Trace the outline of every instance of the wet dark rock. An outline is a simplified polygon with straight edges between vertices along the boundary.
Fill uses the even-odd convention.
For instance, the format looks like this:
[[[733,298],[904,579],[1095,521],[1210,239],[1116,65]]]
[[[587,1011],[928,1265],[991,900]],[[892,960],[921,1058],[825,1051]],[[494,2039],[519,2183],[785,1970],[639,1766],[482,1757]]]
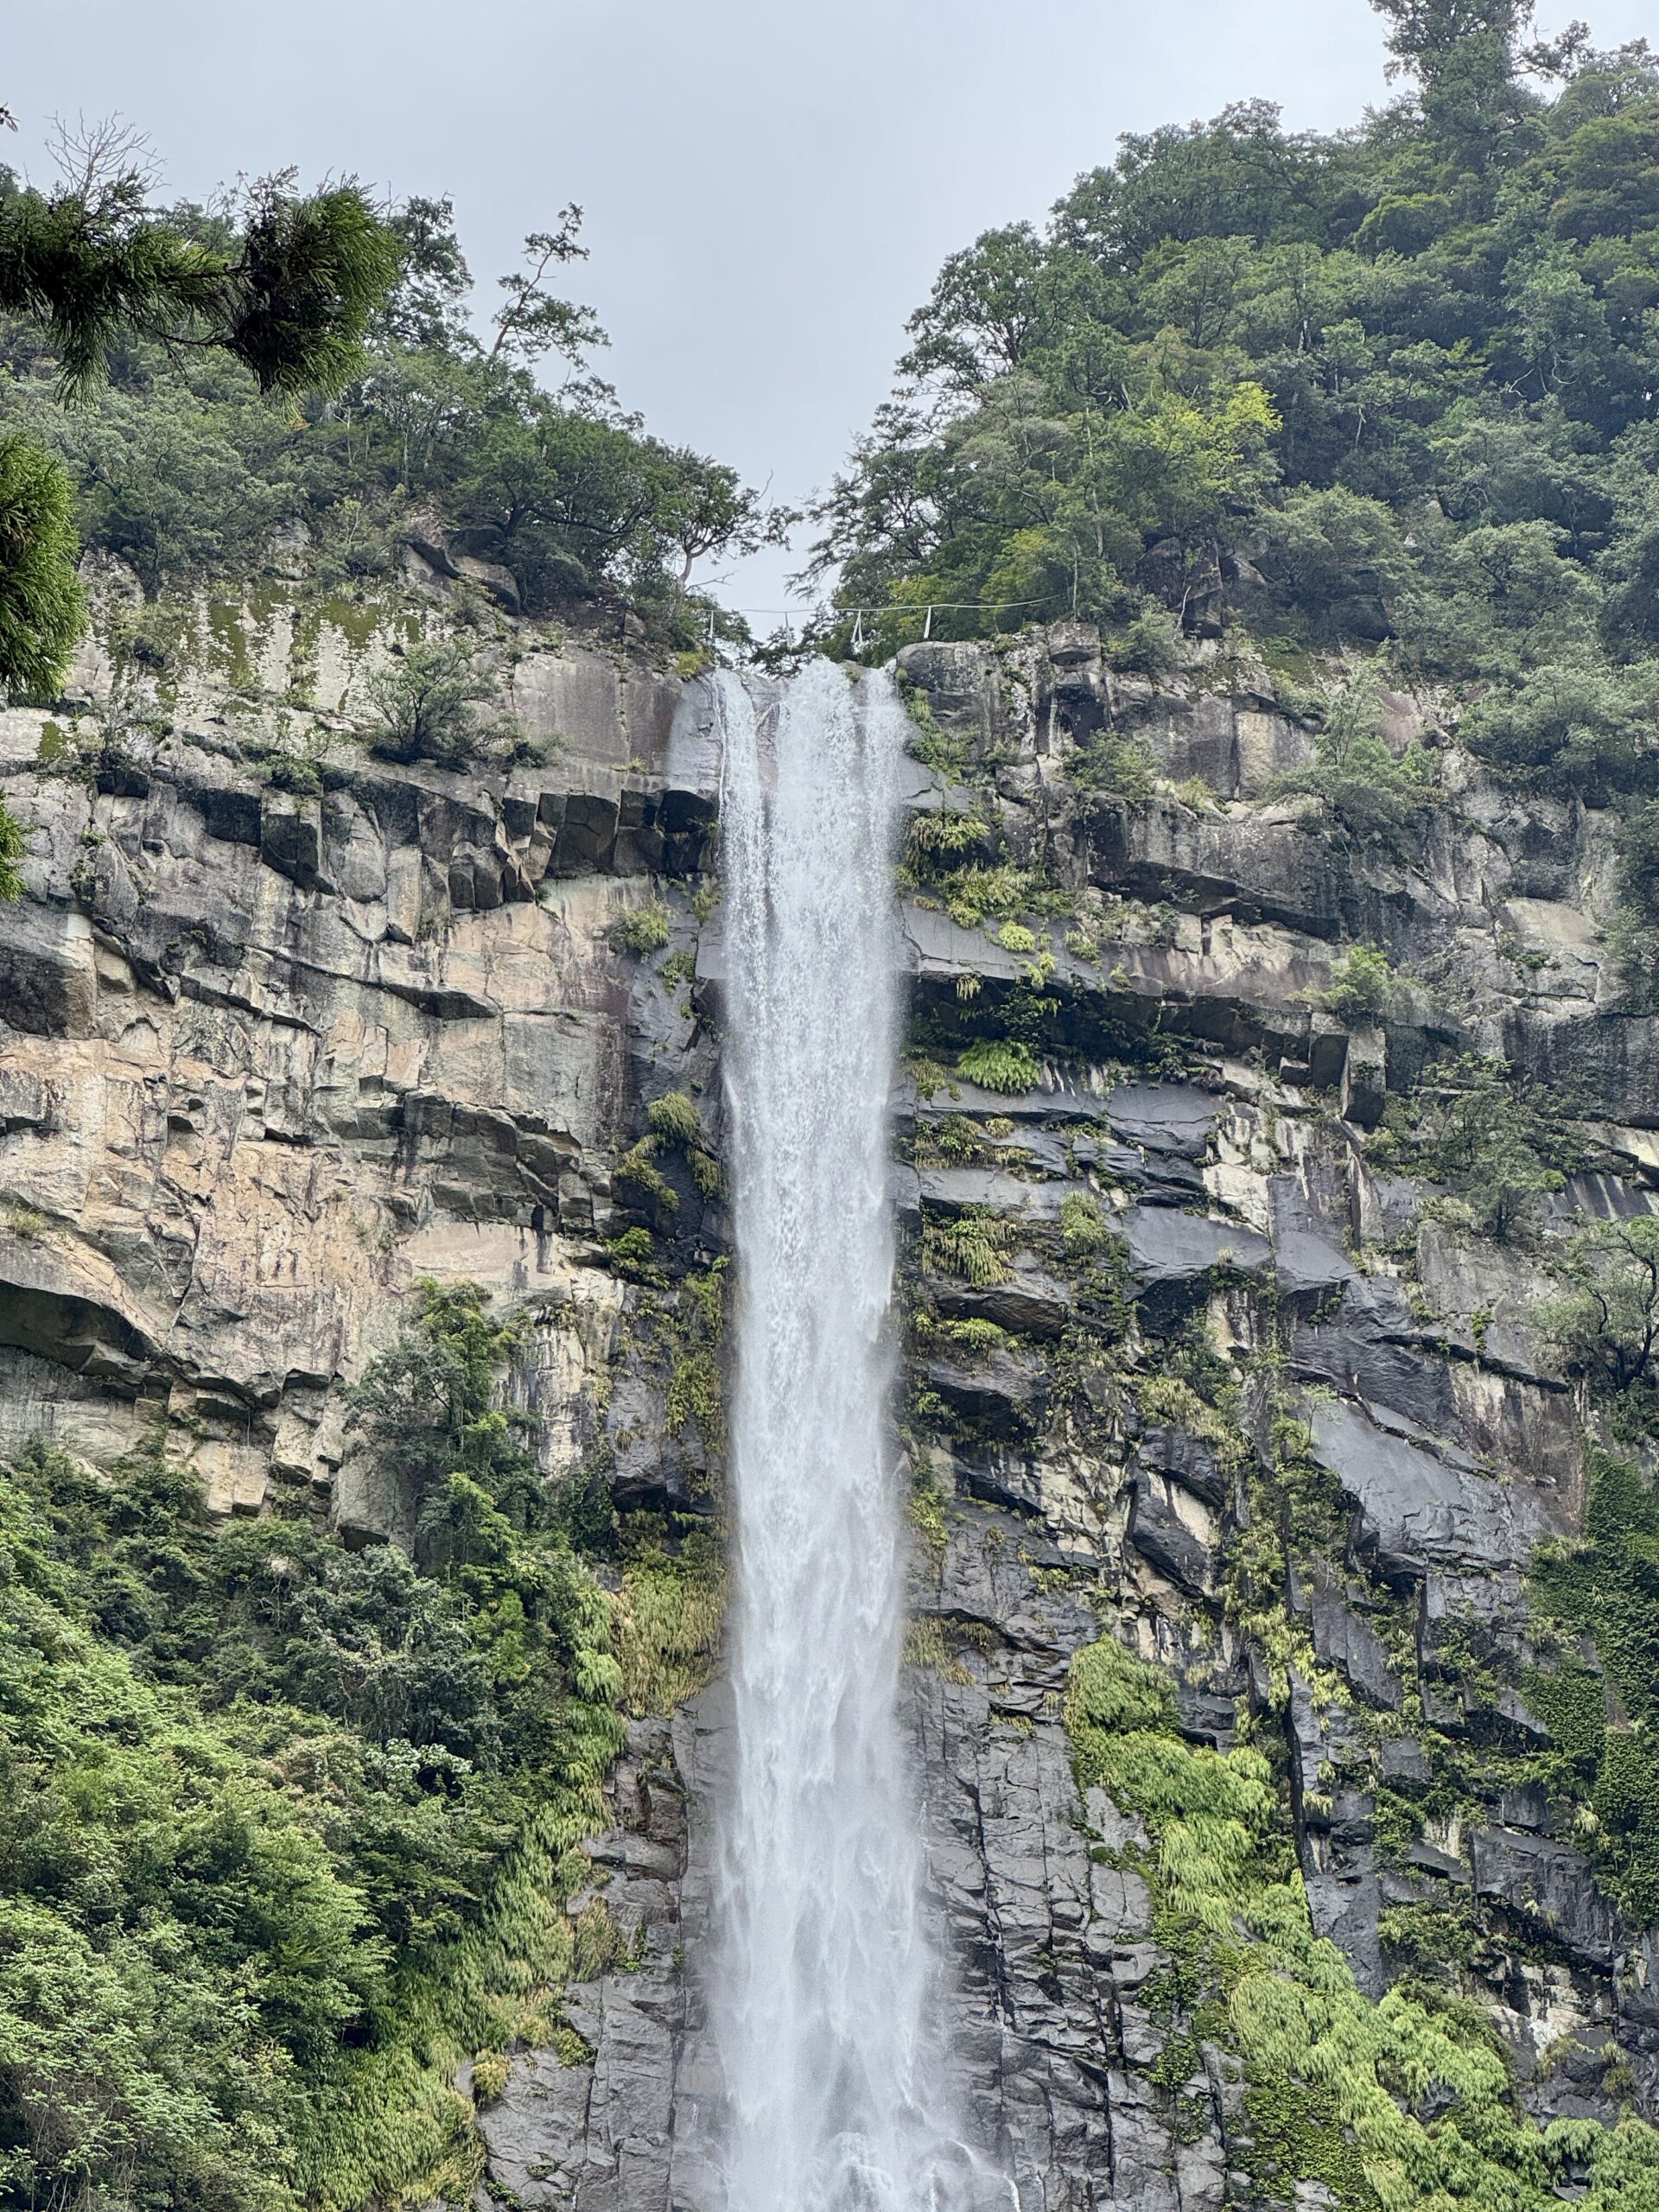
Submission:
[[[1136,1448],[1136,1457],[1147,1470],[1166,1475],[1214,1509],[1224,1507],[1231,1493],[1231,1479],[1210,1446],[1179,1427],[1152,1426],[1144,1430]]]
[[[1039,1415],[1046,1393],[1046,1370],[1039,1356],[1015,1347],[998,1347],[981,1358],[932,1357],[924,1361],[922,1371],[928,1385],[962,1418],[988,1435],[1018,1436],[1024,1434]]]
[[[1393,1784],[1408,1787],[1425,1785],[1433,1778],[1433,1767],[1415,1736],[1385,1737],[1377,1747],[1377,1770],[1384,1780]]]
[[[1314,1457],[1334,1473],[1358,1509],[1357,1543],[1388,1578],[1421,1579],[1433,1566],[1471,1563],[1489,1569],[1524,1567],[1535,1546],[1554,1525],[1542,1499],[1518,1483],[1506,1484],[1381,1427],[1355,1404],[1336,1403],[1315,1407],[1311,1422]]]
[[[1005,1281],[981,1288],[950,1277],[928,1278],[930,1294],[940,1314],[949,1319],[984,1319],[1018,1335],[1054,1339],[1063,1332],[1075,1304],[1074,1294],[1067,1284],[1046,1271],[1027,1254],[1015,1255]]]
[[[1586,1859],[1568,1847],[1542,1836],[1494,1825],[1478,1830],[1470,1841],[1475,1888],[1482,1897],[1497,1902],[1586,1965],[1610,1973],[1619,1932],[1615,1910],[1598,1890]]]
[[[1321,1661],[1341,1673],[1368,1701],[1384,1709],[1399,1710],[1404,1695],[1382,1637],[1348,1601],[1327,1568],[1315,1573],[1309,1593],[1311,1628],[1315,1653]]]
[[[921,1170],[919,1190],[924,1202],[950,1213],[977,1207],[1034,1223],[1058,1220],[1066,1190],[1054,1184],[1028,1182],[1002,1168],[955,1167]]]
[[[1194,1160],[1204,1158],[1217,1112],[1217,1102],[1211,1095],[1187,1085],[1128,1084],[1115,1089],[1106,1100],[1106,1116],[1114,1135],[1123,1141]]]
[[[1141,1205],[1125,1212],[1117,1221],[1127,1238],[1135,1281],[1146,1290],[1185,1284],[1222,1273],[1261,1274],[1271,1262],[1271,1248],[1267,1239],[1253,1230],[1200,1216]]]
[[[1215,1595],[1219,1569],[1218,1527],[1211,1512],[1181,1485],[1159,1474],[1143,1471],[1135,1477],[1128,1532],[1129,1541],[1148,1562],[1192,1596],[1207,1598]]]

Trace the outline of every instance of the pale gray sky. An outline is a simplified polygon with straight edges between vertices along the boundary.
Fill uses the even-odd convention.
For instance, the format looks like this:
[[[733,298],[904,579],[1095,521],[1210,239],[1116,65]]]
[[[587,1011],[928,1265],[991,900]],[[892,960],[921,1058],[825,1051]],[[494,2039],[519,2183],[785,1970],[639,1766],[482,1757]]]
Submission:
[[[289,0],[274,10],[224,0],[0,0],[0,92],[23,127],[1,150],[41,174],[47,118],[119,111],[155,141],[170,192],[200,197],[234,174],[299,162],[307,178],[349,168],[391,194],[453,194],[469,260],[484,285],[513,264],[519,238],[573,199],[585,207],[591,258],[571,287],[596,308],[613,341],[601,366],[660,435],[709,451],[797,505],[827,481],[888,386],[904,325],[944,256],[991,225],[1042,214],[1078,172],[1111,157],[1119,132],[1209,116],[1230,100],[1263,95],[1281,102],[1292,127],[1338,127],[1385,95],[1380,21],[1362,0]],[[746,608],[777,608],[795,556],[766,555],[728,575],[722,595]],[[1653,29],[1652,0],[1576,0],[1605,45]]]

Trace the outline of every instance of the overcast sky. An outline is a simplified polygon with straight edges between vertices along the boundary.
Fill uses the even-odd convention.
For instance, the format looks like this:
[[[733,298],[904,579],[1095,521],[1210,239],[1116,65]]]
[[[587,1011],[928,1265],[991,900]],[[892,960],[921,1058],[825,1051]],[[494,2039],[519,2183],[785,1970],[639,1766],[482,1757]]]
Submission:
[[[274,10],[213,0],[0,0],[0,96],[22,125],[7,152],[43,180],[48,118],[119,112],[154,141],[170,194],[203,198],[219,181],[298,162],[307,180],[348,170],[394,195],[452,194],[468,257],[484,289],[566,200],[582,205],[592,256],[570,288],[596,308],[613,342],[600,365],[655,431],[727,460],[794,505],[826,482],[887,388],[904,327],[944,257],[991,225],[1041,215],[1078,172],[1111,157],[1118,133],[1211,115],[1230,100],[1265,95],[1281,103],[1292,127],[1339,127],[1385,96],[1379,18],[1360,0],[291,0]],[[769,631],[796,556],[765,555],[726,575],[721,594]],[[1652,0],[1578,0],[1606,45],[1653,29]]]

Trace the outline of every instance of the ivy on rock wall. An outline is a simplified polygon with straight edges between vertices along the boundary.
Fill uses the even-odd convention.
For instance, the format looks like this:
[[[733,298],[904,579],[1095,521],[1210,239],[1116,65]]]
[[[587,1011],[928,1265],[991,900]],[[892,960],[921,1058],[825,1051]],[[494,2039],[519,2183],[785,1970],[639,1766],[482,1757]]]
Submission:
[[[1177,1731],[1168,1678],[1107,1638],[1083,1649],[1071,1663],[1065,1706],[1079,1789],[1103,1788],[1121,1810],[1140,1817],[1147,1837],[1116,1854],[1147,1878],[1154,1900],[1153,1930],[1173,1962],[1150,1999],[1171,2029],[1168,2075],[1174,2087],[1201,2068],[1205,2041],[1236,2052],[1243,2085],[1242,2122],[1233,2156],[1272,2198],[1291,2200],[1313,2183],[1345,2206],[1385,2209],[1471,2206],[1493,2212],[1542,2212],[1567,2195],[1598,2209],[1659,2205],[1659,2133],[1632,2120],[1611,2129],[1563,2119],[1541,2130],[1516,2111],[1509,2063],[1480,2012],[1429,1986],[1401,1981],[1375,2002],[1361,1994],[1344,1953],[1312,1932],[1300,1868],[1269,1761],[1255,1747],[1224,1752],[1187,1743]]]

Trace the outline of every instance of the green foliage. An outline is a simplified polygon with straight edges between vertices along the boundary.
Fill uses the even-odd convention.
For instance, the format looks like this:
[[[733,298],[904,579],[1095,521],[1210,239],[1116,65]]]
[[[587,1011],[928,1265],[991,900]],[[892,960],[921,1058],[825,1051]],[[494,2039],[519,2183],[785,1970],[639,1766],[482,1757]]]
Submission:
[[[987,826],[976,815],[943,808],[914,815],[906,833],[906,855],[911,866],[918,875],[926,875],[939,865],[957,862],[978,846],[987,836]]]
[[[1570,1368],[1614,1394],[1639,1393],[1643,1413],[1648,1413],[1659,1338],[1659,1217],[1645,1213],[1628,1220],[1599,1223],[1573,1233],[1560,1268],[1565,1280],[1562,1294],[1540,1309],[1539,1321],[1561,1344]]]
[[[1501,1243],[1525,1243],[1537,1231],[1545,1199],[1564,1186],[1565,1174],[1582,1163],[1584,1141],[1549,1094],[1521,1084],[1498,1063],[1465,1056],[1432,1065],[1408,1100],[1391,1101],[1382,1128],[1370,1141],[1375,1156],[1444,1185],[1450,1195],[1441,1207],[1452,1218]]]
[[[946,911],[959,927],[979,928],[988,916],[1014,915],[1028,907],[1040,887],[1040,878],[1007,861],[990,867],[971,864],[951,872],[940,885]]]
[[[983,1357],[1009,1343],[1008,1332],[995,1323],[980,1317],[963,1319],[931,1320],[924,1332],[929,1340],[967,1353],[972,1357]]]
[[[556,399],[536,381],[537,360],[553,351],[575,367],[604,337],[589,312],[555,296],[549,273],[579,254],[574,209],[527,242],[529,272],[508,276],[492,344],[481,345],[464,311],[471,282],[448,202],[414,199],[382,220],[349,183],[300,199],[281,180],[254,186],[228,217],[149,208],[143,180],[129,175],[50,201],[7,183],[0,190],[0,360],[11,372],[8,405],[35,439],[60,456],[79,495],[81,537],[130,559],[151,589],[212,574],[220,582],[263,571],[274,525],[302,524],[323,579],[344,582],[390,571],[416,510],[423,534],[435,516],[454,534],[455,550],[504,565],[531,613],[550,613],[598,598],[635,607],[661,637],[687,647],[701,641],[711,609],[688,590],[692,568],[703,555],[774,541],[786,524],[722,466],[645,436],[592,375],[576,377]],[[278,410],[259,403],[266,391],[333,395]]]
[[[702,1122],[694,1102],[683,1092],[669,1092],[652,1103],[647,1110],[647,1122],[652,1130],[667,1141],[685,1146],[701,1145],[702,1139]]]
[[[652,1102],[647,1109],[647,1125],[653,1137],[664,1145],[677,1147],[682,1152],[695,1183],[704,1197],[717,1198],[724,1186],[720,1164],[706,1143],[698,1111],[693,1101],[683,1092],[670,1092]]]
[[[195,210],[162,218],[147,206],[147,179],[118,144],[86,148],[82,182],[48,196],[6,177],[0,185],[0,313],[38,318],[67,385],[83,391],[97,381],[117,343],[134,336],[221,350],[244,365],[265,392],[338,391],[359,364],[360,343],[398,273],[397,242],[359,188],[348,183],[301,198],[286,175],[264,178],[245,192],[233,223],[204,223]]]
[[[984,1164],[991,1156],[991,1148],[977,1123],[964,1114],[948,1114],[935,1122],[918,1122],[914,1139],[912,1154],[917,1165],[976,1166]]]
[[[1060,1221],[1063,1248],[1069,1260],[1088,1259],[1103,1249],[1112,1239],[1107,1219],[1097,1202],[1087,1195],[1073,1192],[1062,1201]]]
[[[14,900],[20,896],[25,886],[17,865],[28,849],[26,833],[6,806],[0,799],[0,902]]]
[[[1004,858],[988,862],[982,855],[988,848],[995,850],[994,834],[977,814],[943,809],[915,816],[907,832],[905,859],[899,871],[900,885],[936,899],[961,928],[977,929],[993,917],[1012,920],[1045,898],[1046,887],[1039,873],[1020,868]]]
[[[397,275],[397,242],[355,184],[346,183],[301,198],[285,176],[264,179],[245,194],[234,222],[161,218],[147,206],[148,183],[118,137],[85,146],[80,182],[46,196],[0,172],[0,313],[39,325],[64,391],[84,396],[99,384],[117,346],[148,343],[164,355],[207,348],[235,361],[259,393],[338,392],[359,368],[364,337]],[[73,495],[61,471],[37,448],[14,435],[0,442],[0,683],[47,691],[60,679],[83,616],[73,571]]]
[[[620,1158],[613,1172],[613,1181],[634,1190],[661,1214],[671,1214],[678,1211],[680,1197],[654,1162],[662,1147],[660,1139],[649,1133]]]
[[[463,765],[474,758],[486,735],[499,734],[500,723],[486,732],[474,710],[480,703],[493,699],[498,686],[480,664],[477,648],[459,639],[423,639],[406,645],[367,678],[365,690],[380,731],[370,747],[378,756],[405,765],[423,759],[448,767]]]
[[[1463,732],[1498,766],[1580,790],[1626,787],[1651,748],[1642,710],[1659,640],[1659,509],[1653,498],[1659,340],[1650,313],[1659,269],[1656,160],[1659,79],[1645,48],[1597,54],[1580,25],[1549,47],[1526,47],[1524,7],[1390,0],[1398,61],[1413,93],[1336,136],[1289,132],[1267,103],[1237,104],[1209,123],[1128,136],[1115,162],[1080,178],[1042,232],[1022,223],[992,230],[947,260],[912,324],[899,387],[818,512],[820,568],[837,569],[842,605],[887,608],[872,632],[877,654],[917,637],[931,604],[933,636],[982,635],[1069,614],[1100,620],[1113,658],[1154,672],[1171,625],[1210,639],[1235,620],[1296,649],[1381,645],[1412,677],[1479,687]],[[1422,793],[1368,736],[1349,762],[1321,760],[1344,835],[1397,837],[1418,826]]]
[[[1381,705],[1374,679],[1350,684],[1329,702],[1322,728],[1314,734],[1315,763],[1280,779],[1281,791],[1316,797],[1332,830],[1343,841],[1358,845],[1376,844],[1403,853],[1418,842],[1436,802],[1433,762],[1421,747],[1413,743],[1397,760],[1379,732]]]
[[[1630,1001],[1635,1008],[1650,1009],[1659,1003],[1659,800],[1649,798],[1631,807],[1624,819],[1620,841],[1618,888],[1620,906],[1608,935]]]
[[[1376,638],[1388,634],[1413,566],[1399,526],[1385,503],[1338,485],[1296,488],[1262,517],[1263,543],[1257,561],[1309,643],[1332,644],[1344,638]]]
[[[1127,804],[1142,802],[1150,797],[1154,787],[1154,765],[1149,749],[1142,740],[1104,731],[1095,735],[1067,765],[1067,773],[1080,788],[1102,799]]]
[[[1541,2131],[1518,2111],[1507,2065],[1496,2040],[1472,2012],[1429,2001],[1402,1984],[1374,2003],[1359,1993],[1342,1952],[1313,1934],[1287,1814],[1267,1760],[1253,1747],[1223,1754],[1179,1738],[1167,1679],[1108,1639],[1079,1650],[1071,1665],[1065,1710],[1080,1789],[1103,1787],[1118,1807],[1145,1820],[1152,1842],[1145,1861],[1154,1897],[1154,1931],[1173,1958],[1160,2000],[1174,2050],[1197,2037],[1229,2044],[1243,2061],[1247,2091],[1236,2156],[1274,2197],[1289,2198],[1297,2184],[1318,2181],[1355,2212],[1456,2202],[1497,2212],[1545,2212],[1573,2166],[1589,2168],[1588,2202],[1606,2212],[1659,2180],[1659,2136],[1631,2122],[1611,2131],[1560,2121]],[[1177,2059],[1166,2074],[1183,2080],[1192,2069]]]
[[[543,2040],[574,1941],[563,1908],[586,1867],[573,1847],[597,1817],[599,1784],[620,1739],[611,1603],[573,1553],[515,1425],[493,1405],[495,1378],[511,1341],[473,1287],[424,1287],[416,1319],[353,1394],[357,1444],[397,1473],[418,1515],[415,1558],[386,1546],[355,1554],[302,1519],[209,1527],[194,1484],[157,1447],[99,1477],[60,1455],[32,1449],[0,1477],[0,2192],[31,2202],[200,2204],[265,2211],[429,2190],[464,2148],[467,2107],[448,2085],[461,2058],[525,2036]]]
[[[930,1560],[936,1566],[943,1562],[949,1543],[949,1524],[946,1510],[948,1497],[931,1469],[921,1469],[913,1475],[908,1504],[909,1518]]]
[[[1650,1745],[1659,1715],[1659,1498],[1635,1462],[1589,1442],[1585,1455],[1586,1489],[1583,1537],[1544,1545],[1535,1563],[1529,1594],[1537,1614],[1571,1637],[1592,1643],[1604,1675],[1572,1663],[1553,1672],[1535,1669],[1522,1681],[1525,1697],[1550,1730],[1556,1750],[1551,1777],[1554,1789],[1587,1808],[1582,1827],[1602,1879],[1625,1910],[1640,1923],[1659,1923],[1659,1790]]]
[[[617,1643],[625,1709],[636,1717],[671,1712],[712,1679],[720,1644],[725,1600],[725,1574],[718,1542],[709,1529],[694,1525],[677,1527],[640,1519],[625,1529],[622,1545],[623,1571],[617,1614]]]
[[[1656,711],[1659,711],[1659,662],[1646,660],[1629,668],[1611,668],[1598,658],[1581,655],[1545,665],[1530,675],[1516,692],[1499,692],[1465,719],[1460,733],[1474,749],[1500,766],[1530,775],[1546,785],[1582,793],[1592,802],[1637,785],[1649,772],[1643,765]]]
[[[1393,970],[1386,954],[1380,948],[1357,944],[1351,947],[1332,966],[1330,982],[1318,995],[1319,1004],[1347,1023],[1374,1020],[1387,1010],[1396,990]]]
[[[651,1230],[637,1224],[624,1230],[607,1244],[606,1249],[615,1271],[628,1279],[653,1284],[660,1280],[660,1272],[655,1265],[655,1244]]]
[[[966,1208],[954,1217],[925,1218],[922,1230],[922,1259],[925,1268],[960,1275],[977,1287],[987,1287],[1007,1279],[1007,1255],[1014,1236],[1014,1225],[979,1209]]]
[[[707,1452],[719,1456],[726,1448],[725,1398],[721,1360],[724,1319],[724,1280],[726,1262],[721,1258],[705,1272],[687,1274],[678,1283],[675,1309],[658,1313],[658,1325],[669,1356],[670,1371],[664,1398],[664,1425],[667,1434],[676,1437],[694,1425]]]
[[[356,186],[341,185],[299,199],[273,178],[254,185],[241,215],[239,251],[225,275],[226,327],[219,342],[252,373],[262,392],[295,394],[313,391],[338,394],[360,366],[362,342],[372,319],[383,308],[400,268],[397,242]]]
[[[84,619],[82,595],[75,569],[76,553],[73,489],[62,466],[26,438],[15,435],[0,435],[0,686],[46,696],[54,693],[64,676]]]
[[[964,1080],[994,1092],[1013,1095],[1033,1090],[1040,1078],[1040,1065],[1033,1051],[1027,1044],[1006,1039],[986,1039],[970,1043],[957,1057],[956,1072]]]
[[[643,957],[661,950],[670,941],[671,922],[667,907],[658,900],[652,900],[629,912],[610,925],[607,937],[615,950]]]

